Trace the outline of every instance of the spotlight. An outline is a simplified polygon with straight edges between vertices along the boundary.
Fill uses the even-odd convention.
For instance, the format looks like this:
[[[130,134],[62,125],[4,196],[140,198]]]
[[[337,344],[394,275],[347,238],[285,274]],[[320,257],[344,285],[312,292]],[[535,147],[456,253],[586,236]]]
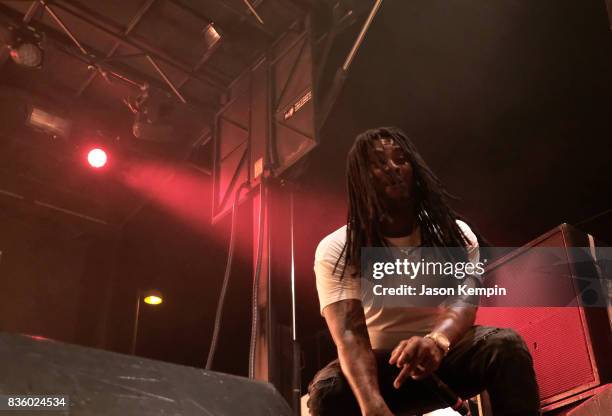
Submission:
[[[33,68],[37,68],[41,67],[43,54],[41,48],[34,44],[30,43],[24,43],[15,47],[11,47],[10,51],[10,55],[14,62],[20,65]]]
[[[88,152],[87,157],[88,162],[90,166],[97,169],[102,167],[106,165],[107,161],[107,155],[105,151],[99,148],[94,148]]]
[[[207,49],[211,48],[220,40],[221,36],[219,32],[215,28],[213,23],[209,23],[202,31]]]
[[[166,142],[172,141],[174,136],[174,128],[170,122],[175,111],[174,106],[168,102],[166,97],[159,90],[151,90],[146,83],[138,96],[125,99],[124,102],[135,115],[132,131],[134,137],[145,141]]]
[[[22,27],[16,28],[11,26],[9,29],[12,33],[12,39],[8,46],[10,51],[9,55],[14,62],[20,65],[31,68],[41,68],[42,66],[44,54],[42,46],[44,36],[40,33],[36,32],[33,28],[27,27]]]
[[[31,110],[25,124],[35,129],[51,135],[52,136],[57,137],[68,138],[70,134],[72,122],[54,114],[52,114],[40,108],[35,107],[31,107]]]

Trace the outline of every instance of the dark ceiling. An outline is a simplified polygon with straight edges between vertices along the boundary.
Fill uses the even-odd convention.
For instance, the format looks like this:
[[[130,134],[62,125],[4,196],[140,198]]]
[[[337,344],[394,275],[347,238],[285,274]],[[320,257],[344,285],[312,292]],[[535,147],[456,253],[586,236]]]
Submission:
[[[309,12],[314,2],[294,0],[260,0],[253,3],[257,16],[251,13],[245,2],[238,0],[111,0],[100,2],[55,0],[51,1],[0,1],[0,38],[3,44],[0,60],[0,100],[4,119],[0,131],[0,163],[2,171],[0,189],[5,197],[17,196],[17,200],[39,201],[113,226],[122,225],[144,199],[119,186],[121,168],[135,160],[153,160],[159,162],[190,162],[205,175],[210,169],[211,127],[214,115],[228,98],[228,87],[243,71],[255,62],[278,37]],[[134,115],[126,103],[138,100],[144,85],[149,85],[150,95],[166,110],[165,120],[173,130],[162,139],[138,140],[132,133]],[[29,68],[18,65],[8,58],[8,45],[14,33],[27,27],[43,35],[44,58],[41,68]],[[54,138],[23,126],[33,106],[72,122],[71,137]],[[82,156],[87,146],[99,143],[111,148],[116,161],[115,173],[94,174],[81,167]],[[212,25],[221,39],[212,45],[206,31]]]

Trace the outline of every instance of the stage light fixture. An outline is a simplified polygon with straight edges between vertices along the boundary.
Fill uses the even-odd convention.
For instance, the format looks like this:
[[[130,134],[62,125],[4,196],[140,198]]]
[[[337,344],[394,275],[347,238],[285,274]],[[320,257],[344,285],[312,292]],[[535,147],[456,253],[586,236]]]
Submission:
[[[44,51],[42,47],[44,39],[44,35],[29,27],[16,27],[8,26],[11,33],[11,40],[8,45],[9,50],[9,54],[12,60],[19,65],[31,68],[41,68],[44,57]]]
[[[90,166],[97,169],[102,167],[106,165],[108,157],[105,151],[99,148],[94,148],[88,152],[87,156],[87,160]]]
[[[36,45],[31,43],[24,43],[10,49],[10,55],[14,62],[20,65],[28,67],[36,68],[41,66],[43,57],[42,49]]]
[[[149,85],[145,84],[138,96],[126,98],[124,102],[134,115],[134,122],[132,126],[132,134],[137,138],[145,141],[168,142],[174,140],[174,128],[171,122],[172,113],[175,111],[173,104],[169,103],[167,97],[160,91],[156,89],[150,89]]]
[[[36,107],[32,107],[26,122],[27,125],[36,130],[41,131],[54,137],[68,138],[70,134],[72,123],[71,121]]]
[[[208,49],[212,48],[220,39],[221,37],[220,33],[217,31],[213,23],[210,23],[204,28],[202,32],[203,34],[205,43]]]

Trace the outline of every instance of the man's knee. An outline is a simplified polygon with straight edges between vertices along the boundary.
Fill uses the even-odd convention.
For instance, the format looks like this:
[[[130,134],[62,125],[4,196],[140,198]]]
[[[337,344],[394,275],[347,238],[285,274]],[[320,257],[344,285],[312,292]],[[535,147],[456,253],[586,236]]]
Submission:
[[[515,331],[509,328],[498,328],[485,338],[487,347],[493,350],[496,355],[507,356],[512,357],[519,360],[523,359],[531,362],[532,360],[527,346],[521,336]]]
[[[513,330],[504,328],[497,328],[485,337],[486,359],[484,363],[486,367],[485,375],[486,387],[490,395],[494,413],[530,415],[537,414],[539,406],[539,393],[531,355],[522,337]]]
[[[348,384],[340,374],[335,376],[319,380],[315,379],[309,386],[308,390],[309,398],[307,404],[311,415],[316,416],[321,416],[337,414],[351,414],[346,412],[352,409],[358,412],[359,410],[356,401]]]
[[[499,328],[490,335],[487,338],[491,344],[498,348],[503,349],[527,349],[524,341],[520,335],[514,330],[510,328]]]
[[[324,410],[333,405],[341,395],[341,388],[336,378],[332,378],[328,379],[315,381],[309,385],[308,391],[309,397],[307,404],[311,414],[316,415],[325,414]]]
[[[346,379],[343,374],[338,360],[334,360],[316,374],[308,387],[309,398],[307,404],[311,415],[316,416],[321,416],[339,414],[352,414],[346,412],[350,409],[357,409],[355,414],[359,414],[359,409],[355,398]]]

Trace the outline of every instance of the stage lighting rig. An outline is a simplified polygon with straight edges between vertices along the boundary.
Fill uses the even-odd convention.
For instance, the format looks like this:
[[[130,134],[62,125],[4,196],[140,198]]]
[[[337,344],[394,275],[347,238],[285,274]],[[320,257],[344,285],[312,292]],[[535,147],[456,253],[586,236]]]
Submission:
[[[213,23],[209,23],[203,30],[202,33],[207,50],[209,50],[214,47],[221,38],[221,34],[218,32]]]
[[[12,60],[19,65],[30,68],[41,69],[44,59],[44,50],[43,46],[45,37],[43,33],[37,31],[33,28],[28,26],[9,26],[10,38],[7,46],[9,50],[9,54]]]
[[[150,88],[146,83],[138,96],[125,99],[124,102],[132,112],[135,117],[132,129],[132,133],[136,138],[147,141],[166,142],[171,141],[173,137],[174,129],[170,122],[170,117],[174,111],[174,107],[162,93],[156,90]]]
[[[29,107],[28,117],[26,121],[26,125],[35,130],[45,133],[55,138],[59,137],[65,139],[69,138],[72,126],[72,122],[69,120],[34,106]]]

